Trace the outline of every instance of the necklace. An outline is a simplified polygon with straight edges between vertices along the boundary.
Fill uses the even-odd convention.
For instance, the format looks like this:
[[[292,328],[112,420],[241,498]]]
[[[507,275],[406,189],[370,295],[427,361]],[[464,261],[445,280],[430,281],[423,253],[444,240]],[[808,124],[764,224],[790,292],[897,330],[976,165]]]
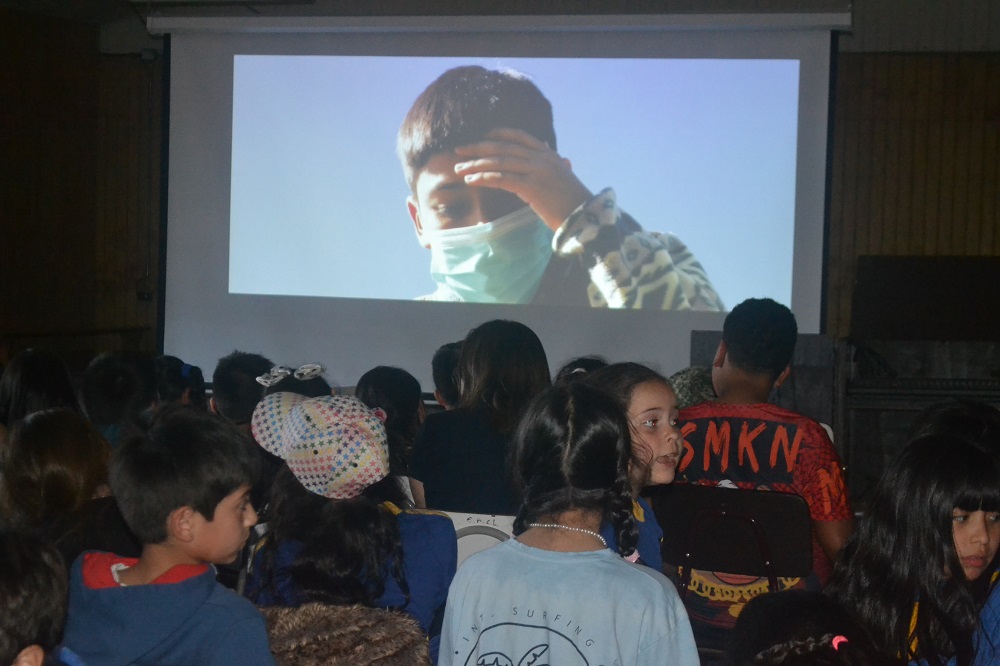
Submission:
[[[527,525],[530,528],[538,528],[561,529],[581,533],[592,536],[600,541],[605,548],[607,548],[607,541],[598,533],[588,529],[553,523],[531,523]]]

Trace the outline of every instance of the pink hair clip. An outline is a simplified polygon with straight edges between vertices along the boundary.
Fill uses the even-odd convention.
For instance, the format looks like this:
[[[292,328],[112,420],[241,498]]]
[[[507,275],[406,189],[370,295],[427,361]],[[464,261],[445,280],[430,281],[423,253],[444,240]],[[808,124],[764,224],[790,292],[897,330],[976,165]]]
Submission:
[[[841,635],[837,635],[832,639],[831,643],[832,647],[835,651],[838,650],[840,645],[849,641],[845,636]]]

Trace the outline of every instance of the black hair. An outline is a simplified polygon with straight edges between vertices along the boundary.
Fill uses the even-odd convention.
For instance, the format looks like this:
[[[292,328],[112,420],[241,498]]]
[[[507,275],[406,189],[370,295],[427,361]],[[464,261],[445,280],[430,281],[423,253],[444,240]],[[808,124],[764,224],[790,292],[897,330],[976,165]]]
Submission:
[[[431,364],[432,368],[432,376],[435,388],[447,406],[452,407],[458,403],[459,396],[455,374],[462,345],[461,341],[443,344],[433,355]]]
[[[46,653],[54,649],[62,639],[68,604],[68,585],[66,569],[61,557],[53,546],[34,536],[17,532],[3,530],[0,534],[0,625],[0,664],[12,664],[22,650],[36,644]]]
[[[775,381],[791,362],[798,332],[796,320],[789,308],[769,298],[750,298],[737,305],[727,316],[723,325],[723,338],[730,362],[739,369],[752,374],[766,374],[771,381]]]
[[[355,388],[355,396],[369,408],[381,408],[386,414],[385,424],[389,454],[390,474],[404,476],[408,474],[409,459],[415,437],[420,425],[420,414],[422,403],[420,383],[415,377],[404,369],[388,366],[377,366],[362,375]]]
[[[750,600],[742,609],[729,639],[728,663],[732,666],[875,666],[884,662],[859,622],[833,599],[817,591],[791,590],[760,595]]]
[[[536,395],[551,385],[547,360],[541,341],[531,329],[520,322],[505,320],[491,320],[472,329],[463,343],[456,372],[460,407],[486,409],[491,425],[501,433],[513,430],[526,404]]]
[[[0,454],[0,473],[4,482],[0,485],[0,513],[10,522],[26,529],[80,514],[87,504],[108,481],[109,445],[91,423],[80,414],[64,408],[34,412],[15,424],[8,433],[6,445]]]
[[[155,397],[155,371],[149,359],[137,354],[124,354],[117,352],[104,352],[90,361],[83,377],[81,395],[84,409],[89,419],[100,428],[134,422],[144,410],[150,406]]]
[[[180,403],[185,397],[186,392],[188,403],[193,407],[200,409],[207,409],[206,386],[201,368],[186,363],[175,356],[164,355],[155,358],[157,401],[161,403],[173,402]]]
[[[434,155],[451,152],[457,147],[481,140],[490,131],[500,128],[520,129],[546,143],[553,151],[557,148],[551,104],[528,77],[513,70],[492,70],[477,66],[460,66],[446,71],[428,86],[413,103],[400,128],[397,140],[397,152],[407,180],[412,190],[418,173]]]
[[[244,352],[237,350],[220,359],[213,374],[212,385],[212,395],[217,411],[230,422],[240,425],[249,423],[256,405],[264,396],[264,386],[256,381],[258,377],[268,372],[274,365],[270,360],[259,354]]]
[[[955,399],[929,406],[919,414],[912,428],[911,438],[940,434],[945,434],[957,436],[996,455],[1000,455],[1000,410],[985,403],[971,400]]]
[[[609,362],[603,357],[596,355],[589,355],[574,358],[566,362],[557,372],[553,383],[564,383],[578,380],[584,378],[587,374],[601,369],[608,366]]]
[[[631,434],[627,418],[619,400],[599,389],[579,382],[555,386],[538,395],[528,406],[516,431],[510,457],[510,467],[515,487],[522,501],[514,522],[514,533],[521,534],[531,522],[573,509],[601,512],[603,523],[611,523],[615,530],[620,554],[627,555],[636,549],[638,534],[632,511],[632,496],[629,469],[631,450]]]
[[[113,454],[110,469],[110,485],[128,526],[143,544],[162,543],[167,537],[167,519],[170,513],[181,507],[189,506],[211,522],[219,502],[242,486],[253,484],[258,473],[259,460],[255,454],[256,444],[231,424],[214,415],[181,406],[168,408],[159,414],[147,434],[135,436],[123,443]]]
[[[409,601],[409,588],[403,572],[403,554],[399,527],[394,514],[381,503],[388,501],[400,506],[407,501],[396,478],[390,475],[366,488],[357,498],[337,500],[327,498],[306,489],[285,464],[278,472],[272,492],[271,531],[263,548],[260,590],[276,591],[275,553],[285,540],[299,541],[303,546],[292,567],[291,576],[295,587],[306,600],[339,605],[357,603],[372,607],[384,592],[384,574],[392,575]]]
[[[41,349],[26,349],[13,357],[0,378],[0,425],[9,427],[15,422],[32,412],[50,408],[64,408],[79,410],[76,394],[68,369],[64,362],[57,354]]]
[[[913,440],[890,462],[875,489],[869,508],[855,533],[848,540],[835,567],[828,591],[860,620],[883,653],[900,656],[902,663],[917,658],[940,664],[955,655],[959,666],[971,663],[974,654],[973,635],[978,623],[978,609],[986,594],[987,581],[966,581],[953,537],[953,510],[1000,512],[1000,463],[995,456],[952,435],[934,435]],[[919,600],[916,623],[913,633],[909,630],[915,602]],[[910,651],[915,638],[918,646],[916,655]]]

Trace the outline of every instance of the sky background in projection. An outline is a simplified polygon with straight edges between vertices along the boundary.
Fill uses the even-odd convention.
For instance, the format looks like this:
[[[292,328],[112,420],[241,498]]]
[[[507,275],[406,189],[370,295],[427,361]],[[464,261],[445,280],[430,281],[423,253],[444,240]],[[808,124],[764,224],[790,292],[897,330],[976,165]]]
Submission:
[[[395,138],[402,119],[419,93],[447,68],[467,64],[512,68],[528,74],[552,103],[559,150],[593,193],[612,186],[622,207],[647,230],[676,233],[700,259],[728,308],[748,297],[768,295],[788,305],[791,295],[799,68],[796,60],[433,58],[310,56],[235,56],[234,79],[229,287],[232,293],[402,299],[409,300],[435,290],[429,275],[430,252],[419,245],[404,203],[410,193],[395,155]]]

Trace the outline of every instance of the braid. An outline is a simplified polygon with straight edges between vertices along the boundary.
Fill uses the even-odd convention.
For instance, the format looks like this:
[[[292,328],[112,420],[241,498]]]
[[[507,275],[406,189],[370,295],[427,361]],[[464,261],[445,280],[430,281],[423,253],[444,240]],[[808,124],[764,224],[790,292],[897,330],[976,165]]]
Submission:
[[[793,663],[803,658],[818,656],[819,653],[831,650],[833,635],[828,633],[820,637],[809,637],[798,639],[794,639],[774,645],[762,651],[756,655],[753,662],[754,666],[778,666],[785,663]]]
[[[617,541],[619,554],[625,557],[632,555],[637,548],[638,540],[638,531],[633,511],[633,499],[627,470],[609,490],[610,500],[609,504],[610,522],[614,528]]]

